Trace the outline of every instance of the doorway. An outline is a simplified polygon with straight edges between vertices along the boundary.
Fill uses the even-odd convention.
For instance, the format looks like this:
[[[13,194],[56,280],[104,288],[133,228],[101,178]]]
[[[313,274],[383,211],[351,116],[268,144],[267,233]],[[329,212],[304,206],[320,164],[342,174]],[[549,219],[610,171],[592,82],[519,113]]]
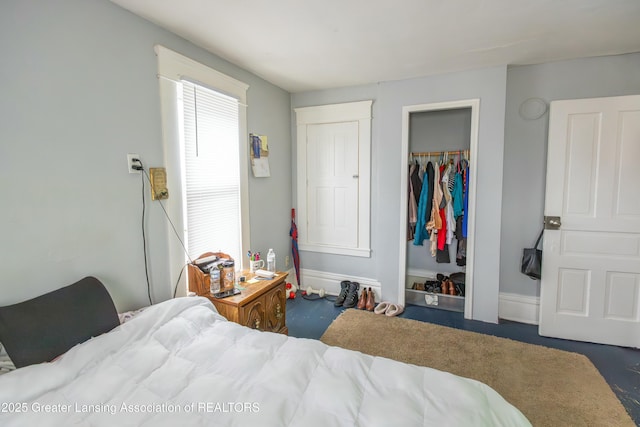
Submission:
[[[468,216],[466,259],[466,270],[464,308],[464,318],[473,319],[473,294],[474,290],[473,275],[475,244],[475,214],[477,163],[478,139],[479,108],[480,100],[475,99],[437,103],[413,105],[403,107],[402,114],[401,164],[400,213],[401,217],[400,226],[399,259],[398,293],[399,303],[405,305],[407,266],[407,242],[406,238],[408,207],[408,186],[410,131],[412,114],[462,109],[470,109],[471,115],[469,137],[469,167],[468,212],[464,213]]]

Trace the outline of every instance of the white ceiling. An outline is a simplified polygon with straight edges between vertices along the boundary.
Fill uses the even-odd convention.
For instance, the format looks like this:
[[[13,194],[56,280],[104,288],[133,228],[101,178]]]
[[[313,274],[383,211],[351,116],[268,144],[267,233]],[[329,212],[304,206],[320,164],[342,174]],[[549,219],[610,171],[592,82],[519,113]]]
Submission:
[[[111,0],[117,4],[290,92],[347,86],[503,65],[523,65],[571,58],[640,52],[640,0],[295,0]]]

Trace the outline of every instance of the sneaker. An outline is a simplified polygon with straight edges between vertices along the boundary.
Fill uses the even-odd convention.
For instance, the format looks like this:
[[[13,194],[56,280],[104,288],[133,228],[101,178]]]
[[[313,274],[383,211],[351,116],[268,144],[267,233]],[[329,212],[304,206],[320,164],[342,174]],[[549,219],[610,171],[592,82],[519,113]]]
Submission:
[[[343,307],[348,308],[352,308],[356,306],[358,301],[358,297],[359,283],[357,282],[350,282],[347,294],[343,303]]]
[[[334,306],[342,306],[348,293],[350,283],[352,283],[349,281],[342,281],[341,284],[341,290],[338,296],[334,302]]]

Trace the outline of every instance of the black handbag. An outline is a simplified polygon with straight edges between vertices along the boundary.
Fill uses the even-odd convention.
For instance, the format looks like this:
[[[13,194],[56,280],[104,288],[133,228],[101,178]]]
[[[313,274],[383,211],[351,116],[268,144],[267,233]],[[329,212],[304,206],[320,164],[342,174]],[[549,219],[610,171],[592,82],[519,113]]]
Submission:
[[[538,249],[539,244],[541,239],[543,235],[544,228],[540,233],[533,248],[524,248],[523,253],[521,264],[521,272],[526,275],[533,279],[541,279],[542,250]]]

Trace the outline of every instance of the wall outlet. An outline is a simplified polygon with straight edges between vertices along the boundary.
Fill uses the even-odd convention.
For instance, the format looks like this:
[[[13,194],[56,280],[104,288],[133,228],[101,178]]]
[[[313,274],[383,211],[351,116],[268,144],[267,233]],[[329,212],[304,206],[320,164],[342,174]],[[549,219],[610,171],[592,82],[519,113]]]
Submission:
[[[288,255],[286,256],[285,257],[285,267],[289,267],[290,265],[290,256]]]
[[[133,159],[135,158],[141,160],[139,155],[130,153],[128,154],[127,155],[127,164],[128,170],[130,174],[139,174],[142,172],[139,170],[133,169],[133,166],[140,166],[139,162],[134,162]]]

